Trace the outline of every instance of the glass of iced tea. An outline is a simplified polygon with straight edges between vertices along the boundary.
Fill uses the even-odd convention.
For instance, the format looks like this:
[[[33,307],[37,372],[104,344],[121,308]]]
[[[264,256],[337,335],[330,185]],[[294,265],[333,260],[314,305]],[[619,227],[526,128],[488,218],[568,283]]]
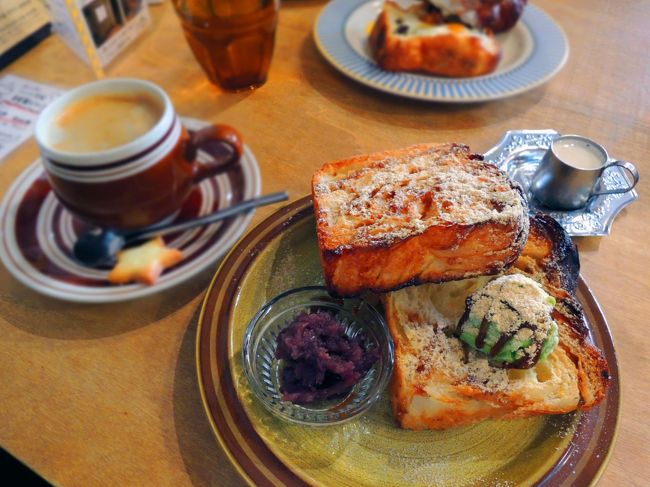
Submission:
[[[211,81],[225,90],[238,91],[257,88],[265,83],[273,51],[280,0],[172,0],[177,13],[180,18],[185,36],[196,58]]]

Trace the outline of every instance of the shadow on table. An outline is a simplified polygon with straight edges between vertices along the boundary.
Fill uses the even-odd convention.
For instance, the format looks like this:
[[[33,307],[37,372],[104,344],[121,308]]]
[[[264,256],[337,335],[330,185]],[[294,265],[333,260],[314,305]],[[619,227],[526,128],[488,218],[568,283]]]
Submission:
[[[0,279],[0,292],[6,304],[1,311],[4,320],[28,333],[49,338],[68,340],[81,340],[96,339],[118,335],[143,327],[160,320],[173,313],[204,292],[214,274],[217,264],[206,269],[187,282],[149,297],[120,303],[102,304],[87,304],[62,301],[39,294],[9,276]]]
[[[213,433],[202,404],[198,383],[195,361],[195,345],[199,316],[201,307],[198,306],[192,317],[184,336],[180,347],[174,380],[173,401],[175,430],[179,449],[187,472],[193,485],[226,486],[246,485],[228,459]]]
[[[253,90],[229,93],[223,90],[209,81],[207,77],[204,75],[199,78],[188,78],[186,83],[179,89],[169,87],[168,91],[173,92],[172,97],[174,104],[183,107],[183,116],[190,116],[207,121],[217,122],[220,121],[219,115],[253,94]],[[196,63],[195,59],[192,58],[187,61]],[[206,111],[206,107],[209,107],[209,111]]]
[[[577,245],[580,252],[595,252],[599,250],[600,245],[602,241],[602,237],[573,237],[573,242]]]
[[[484,127],[506,121],[512,118],[519,117],[540,102],[544,95],[545,89],[541,87],[524,94],[492,102],[466,103],[441,103],[416,100],[386,93],[364,85],[345,76],[328,63],[319,52],[311,34],[303,40],[300,52],[300,61],[305,80],[331,102],[347,110],[357,116],[370,120],[374,123],[384,121],[391,125],[421,129],[425,127],[430,130],[452,130]]]

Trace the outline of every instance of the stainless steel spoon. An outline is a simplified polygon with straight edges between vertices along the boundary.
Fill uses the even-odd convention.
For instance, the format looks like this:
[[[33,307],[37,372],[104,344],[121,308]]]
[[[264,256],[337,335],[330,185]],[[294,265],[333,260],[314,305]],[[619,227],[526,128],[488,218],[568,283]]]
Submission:
[[[110,266],[114,264],[117,253],[127,244],[140,240],[145,240],[157,236],[185,230],[216,222],[260,206],[287,200],[289,195],[284,191],[242,201],[232,206],[198,218],[178,223],[167,223],[154,225],[141,230],[126,232],[108,229],[95,229],[80,236],[73,247],[73,254],[76,259],[83,264],[91,267]]]

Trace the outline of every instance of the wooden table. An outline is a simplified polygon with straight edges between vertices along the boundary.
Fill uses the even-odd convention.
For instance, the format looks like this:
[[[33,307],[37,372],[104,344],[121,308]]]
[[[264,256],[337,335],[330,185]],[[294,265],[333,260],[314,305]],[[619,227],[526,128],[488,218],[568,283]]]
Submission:
[[[635,161],[643,177],[638,187],[641,198],[618,216],[610,237],[578,239],[584,276],[598,297],[612,329],[622,372],[623,406],[618,441],[600,485],[646,485],[650,474],[650,424],[648,420],[650,361],[650,335],[646,321],[650,315],[650,268],[645,247],[650,236],[650,62],[650,3],[622,0],[614,5],[606,0],[535,1],[562,24],[570,40],[571,52],[567,66],[545,86],[504,101],[461,106],[421,103],[374,92],[338,74],[318,53],[312,39],[312,25],[325,0],[286,0],[282,7],[276,49],[268,83],[255,92],[228,95],[210,85],[189,51],[170,3],[151,8],[153,23],[149,33],[109,68],[109,76],[130,76],[153,80],[167,90],[181,114],[237,126],[260,161],[265,193],[288,188],[292,200],[308,193],[310,173],[327,160],[421,142],[463,141],[479,152],[489,149],[508,128],[552,128],[565,133],[581,133],[602,142],[614,156]],[[207,270],[190,283],[153,297],[118,305],[79,305],[48,299],[24,287],[0,267],[0,445],[54,483],[62,485],[237,485],[243,483],[214,438],[201,403],[196,379],[194,345],[201,299],[214,269]],[[67,88],[92,80],[91,72],[55,35],[3,71]],[[37,155],[35,143],[30,140],[0,165],[0,195]],[[267,208],[257,211],[254,224],[274,210]]]

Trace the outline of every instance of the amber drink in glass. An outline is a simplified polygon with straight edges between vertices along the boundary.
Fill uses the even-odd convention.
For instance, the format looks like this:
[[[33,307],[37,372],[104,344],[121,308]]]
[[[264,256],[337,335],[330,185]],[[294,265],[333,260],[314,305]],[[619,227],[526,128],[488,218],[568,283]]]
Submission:
[[[211,81],[225,90],[236,91],[256,88],[265,83],[273,52],[279,5],[279,0],[173,0],[176,11],[180,18],[185,36],[197,60]]]

